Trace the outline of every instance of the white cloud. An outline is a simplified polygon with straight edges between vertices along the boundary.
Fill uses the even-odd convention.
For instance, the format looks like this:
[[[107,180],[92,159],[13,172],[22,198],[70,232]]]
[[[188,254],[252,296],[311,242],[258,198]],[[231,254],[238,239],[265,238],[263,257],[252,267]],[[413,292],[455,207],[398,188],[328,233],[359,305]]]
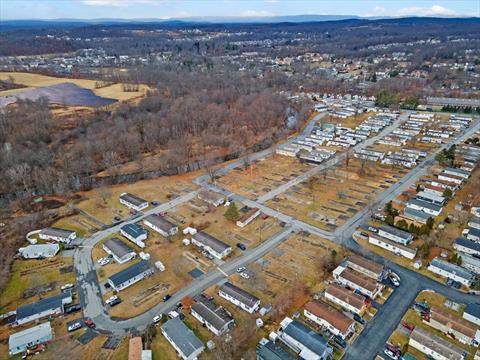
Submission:
[[[141,4],[150,4],[154,2],[151,0],[82,0],[82,3],[86,5],[95,6],[106,6],[123,7],[127,7],[132,5]]]
[[[262,17],[273,16],[274,14],[268,11],[262,10],[247,10],[240,13],[239,16],[244,17]]]
[[[408,7],[399,9],[398,15],[403,16],[411,16],[409,15],[418,16],[437,16],[442,17],[455,16],[459,14],[456,11],[439,5],[434,5],[430,7]]]

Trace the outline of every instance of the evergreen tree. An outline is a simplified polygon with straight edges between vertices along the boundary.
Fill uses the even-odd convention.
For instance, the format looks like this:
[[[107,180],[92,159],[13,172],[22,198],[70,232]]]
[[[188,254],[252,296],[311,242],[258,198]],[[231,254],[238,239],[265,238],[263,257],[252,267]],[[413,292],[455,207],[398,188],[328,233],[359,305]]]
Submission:
[[[236,205],[235,202],[232,201],[229,206],[224,216],[229,220],[232,221],[236,221],[238,220],[240,216]]]

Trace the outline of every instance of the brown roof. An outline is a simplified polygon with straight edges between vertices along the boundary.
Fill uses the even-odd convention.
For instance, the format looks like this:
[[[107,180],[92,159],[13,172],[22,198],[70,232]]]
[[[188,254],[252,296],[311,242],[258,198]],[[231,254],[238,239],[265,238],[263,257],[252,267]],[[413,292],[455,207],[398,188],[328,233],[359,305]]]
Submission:
[[[356,265],[374,273],[380,275],[383,271],[383,266],[379,264],[369,260],[361,256],[357,255],[353,255],[349,256],[348,261]]]
[[[430,311],[431,311],[430,317],[438,322],[455,330],[462,334],[474,339],[476,334],[477,328],[474,324],[462,318],[456,316],[452,314],[446,312],[436,307],[432,307]]]
[[[305,309],[309,312],[318,317],[326,321],[337,329],[341,331],[342,333],[346,333],[353,322],[352,320],[342,313],[334,308],[328,305],[323,302],[314,300],[309,302],[305,305]]]
[[[250,208],[238,221],[242,223],[244,223],[246,221],[256,213],[259,209],[257,208]]]
[[[142,352],[142,341],[141,337],[134,337],[129,340],[129,351],[128,360],[141,360],[142,356],[141,354]]]
[[[364,305],[364,298],[361,296],[352,292],[349,290],[339,285],[335,284],[331,284],[326,290],[326,292],[339,299],[349,304],[357,309],[361,310]]]
[[[339,276],[357,285],[358,286],[371,292],[375,292],[377,288],[377,282],[371,278],[357,271],[347,268],[339,275]]]
[[[439,192],[443,192],[445,189],[439,186],[437,186],[429,184],[425,184],[424,187],[425,188],[434,190]]]

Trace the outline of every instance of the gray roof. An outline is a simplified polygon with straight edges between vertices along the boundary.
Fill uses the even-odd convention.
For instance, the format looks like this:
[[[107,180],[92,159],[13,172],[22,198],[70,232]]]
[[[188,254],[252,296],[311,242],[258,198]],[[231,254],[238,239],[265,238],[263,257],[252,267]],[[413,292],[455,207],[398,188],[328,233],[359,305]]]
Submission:
[[[445,168],[443,172],[449,171],[450,172],[461,174],[467,176],[468,176],[472,173],[468,171],[460,168],[456,168],[448,167],[449,168]]]
[[[227,282],[221,286],[219,290],[231,296],[247,306],[252,307],[259,301],[259,299],[242,289],[236,286],[229,282]]]
[[[464,313],[465,313],[469,314],[478,318],[480,318],[480,304],[476,303],[472,304],[467,304],[467,306],[465,308]]]
[[[137,276],[152,269],[150,266],[148,261],[143,260],[109,277],[109,279],[114,285],[116,287]]]
[[[471,228],[471,226],[468,230],[468,235],[471,235],[475,237],[480,237],[480,229],[475,228]]]
[[[195,240],[211,248],[218,253],[222,253],[223,252],[230,247],[229,245],[218,239],[202,231],[195,234],[193,237]]]
[[[407,240],[413,238],[413,235],[407,232],[389,225],[384,225],[380,227],[380,230],[382,230],[385,232],[401,238]]]
[[[442,210],[442,206],[436,205],[432,203],[425,201],[417,199],[412,199],[407,203],[407,207],[409,204],[413,204],[416,205],[420,207],[426,208],[436,212],[440,212]]]
[[[9,340],[9,349],[14,350],[25,346],[30,343],[35,343],[39,340],[47,338],[52,336],[52,331],[51,327],[50,322],[46,322],[38,325],[10,335]]]
[[[455,244],[457,244],[464,247],[480,252],[480,243],[477,243],[473,241],[466,239],[462,237],[460,237],[456,239]]]
[[[479,107],[480,105],[480,100],[476,99],[458,98],[436,97],[427,97],[427,104],[432,105],[438,105],[440,106],[445,105],[462,106],[466,106]]]
[[[422,219],[426,221],[427,220],[431,217],[433,216],[422,211],[407,207],[404,210],[404,216],[405,214],[408,218],[410,215],[410,217]]]
[[[147,221],[164,231],[168,233],[171,229],[176,227],[177,226],[163,217],[155,214],[153,214],[144,218],[144,221]]]
[[[60,246],[56,243],[50,244],[46,243],[48,244],[39,244],[29,245],[25,247],[20,248],[19,251],[22,256],[25,256],[26,254],[30,255],[39,256],[53,256],[57,254],[60,248]]]
[[[52,236],[66,238],[70,237],[75,231],[63,229],[52,227],[48,228],[45,228],[40,231],[40,234],[48,236]]]
[[[134,252],[134,250],[124,242],[117,238],[112,238],[110,239],[109,239],[104,242],[104,246],[110,250],[113,254],[119,258],[121,258],[130,253]]]
[[[121,195],[120,194],[120,198],[136,206],[139,206],[145,203],[147,203],[147,201],[135,195],[129,193],[125,193]]]
[[[436,257],[432,260],[431,265],[444,270],[445,271],[455,275],[469,281],[473,281],[476,277],[474,273],[462,267],[457,265],[440,259]]]
[[[133,224],[127,224],[122,226],[121,229],[122,230],[131,236],[135,238],[137,238],[142,235],[147,234],[146,230],[143,229],[140,225],[131,223]]]
[[[325,353],[332,353],[332,349],[328,345],[326,339],[299,321],[294,320],[289,323],[283,331],[288,335],[294,339],[302,344],[310,350],[319,355],[323,355]]]
[[[193,353],[204,347],[203,343],[197,337],[180,319],[178,316],[166,322],[161,328],[164,333],[173,341],[186,357],[190,356]]]
[[[258,357],[262,360],[295,360],[296,358],[284,349],[277,345],[271,341],[269,341],[263,344],[259,343],[256,348],[256,353]]]
[[[220,330],[228,323],[230,323],[233,319],[226,311],[222,306],[218,306],[212,301],[205,300],[201,300],[193,304],[191,308],[203,318],[207,322],[212,325],[215,329]]]
[[[16,320],[18,321],[31,316],[45,311],[57,309],[62,307],[62,301],[72,296],[70,292],[65,292],[60,294],[46,298],[40,300],[34,303],[24,305],[17,308],[16,313]]]

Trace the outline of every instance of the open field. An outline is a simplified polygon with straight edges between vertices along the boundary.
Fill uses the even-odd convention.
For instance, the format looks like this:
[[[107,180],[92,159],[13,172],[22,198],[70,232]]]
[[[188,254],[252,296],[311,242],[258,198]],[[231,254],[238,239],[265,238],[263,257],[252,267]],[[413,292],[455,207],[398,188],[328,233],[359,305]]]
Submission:
[[[124,184],[95,189],[90,191],[81,193],[84,200],[75,205],[78,209],[82,210],[107,225],[113,221],[115,216],[119,216],[123,219],[128,218],[130,214],[129,208],[119,203],[119,196],[126,191],[143,198],[148,201],[157,201],[162,203],[196,189],[196,185],[191,183],[192,178],[199,174],[193,173],[172,177],[161,177],[153,179],[139,181],[131,184]],[[73,218],[73,226],[79,226],[75,222]]]
[[[338,166],[328,171],[313,177],[293,187],[284,193],[269,201],[266,205],[318,227],[330,231],[341,225],[358,211],[374,201],[377,193],[383,191],[389,187],[405,174],[408,170],[367,162],[363,163],[356,159],[350,159],[348,169],[343,166]]]
[[[246,226],[242,228],[238,226],[232,221],[228,220],[224,215],[228,207],[221,206],[216,208],[207,206],[207,204],[196,197],[189,202],[177,207],[167,214],[167,218],[176,223],[201,229],[213,236],[214,236],[235,248],[238,242],[245,244],[247,248],[254,247],[279,232],[282,229],[275,219],[270,217],[262,220],[262,214]],[[237,209],[243,208],[243,204],[237,203]]]
[[[351,116],[346,118],[345,119],[328,115],[324,118],[323,122],[326,123],[332,123],[342,127],[345,127],[354,128],[359,125],[369,117],[375,115],[375,112],[365,112],[367,113],[356,114],[355,116]]]
[[[138,92],[124,92],[121,84],[115,84],[101,88],[95,89],[96,80],[78,79],[54,77],[32,73],[12,72],[0,72],[0,80],[7,80],[11,77],[13,77],[15,83],[27,86],[26,88],[13,89],[0,92],[0,96],[10,95],[24,91],[48,86],[57,85],[63,83],[72,83],[83,88],[92,90],[97,96],[114,99],[121,101],[128,100],[144,96],[149,87],[141,84]]]
[[[274,155],[255,162],[246,170],[242,167],[238,167],[231,171],[227,174],[222,176],[217,180],[217,184],[222,187],[251,199],[254,199],[267,193],[280,185],[289,181],[307,171],[312,166],[300,163],[297,158],[287,157],[286,156]]]
[[[21,305],[34,302],[40,299],[39,294],[42,298],[57,294],[62,285],[68,283],[75,283],[76,278],[73,269],[69,272],[64,271],[72,266],[73,262],[71,258],[62,257],[58,254],[55,258],[39,260],[24,260],[18,259],[13,263],[11,277],[7,285],[0,298],[0,308],[2,313],[12,310]]]

